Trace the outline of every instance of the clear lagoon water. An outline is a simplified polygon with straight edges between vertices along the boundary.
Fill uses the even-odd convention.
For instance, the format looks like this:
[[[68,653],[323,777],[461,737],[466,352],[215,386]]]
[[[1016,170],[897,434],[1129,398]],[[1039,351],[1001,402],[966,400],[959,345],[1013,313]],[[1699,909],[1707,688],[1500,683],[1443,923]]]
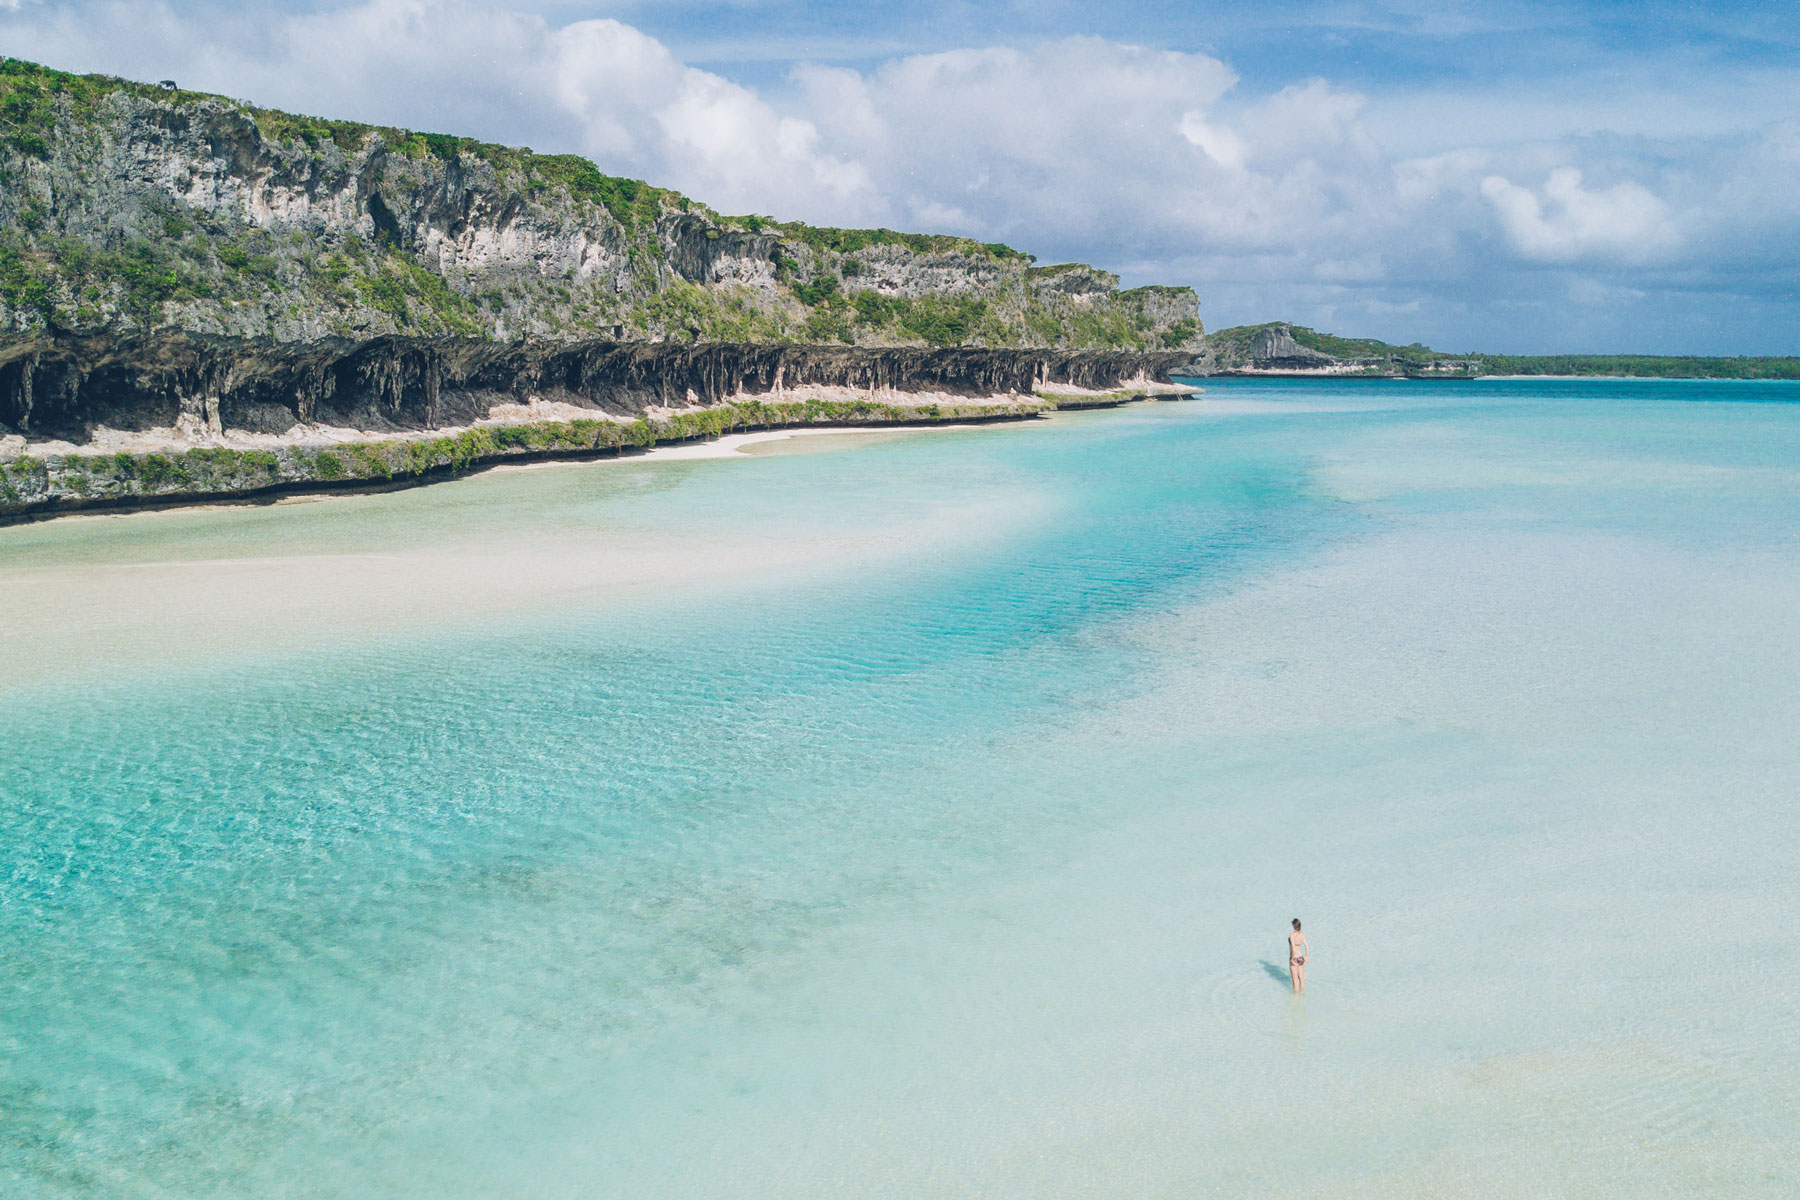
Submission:
[[[734,459],[600,464],[490,473],[422,490],[279,505],[74,519],[0,531],[0,1193],[10,1197],[1181,1196],[1295,1192],[1344,1196],[1789,1196],[1800,1183],[1800,954],[1794,864],[1800,857],[1800,385],[1624,381],[1292,382],[1211,381],[1206,399],[969,430],[795,438]],[[1282,938],[1297,914],[1315,949],[1308,994],[1289,995]]]

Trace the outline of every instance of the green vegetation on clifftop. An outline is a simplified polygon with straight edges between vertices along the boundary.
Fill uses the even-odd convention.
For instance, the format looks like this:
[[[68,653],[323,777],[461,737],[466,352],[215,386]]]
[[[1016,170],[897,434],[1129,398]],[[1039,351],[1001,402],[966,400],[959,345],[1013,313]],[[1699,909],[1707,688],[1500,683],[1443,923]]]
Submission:
[[[99,75],[76,75],[11,59],[0,61],[0,335],[118,334],[167,329],[286,342],[390,335],[573,339],[806,342],[899,345],[1161,350],[1199,345],[1198,301],[1187,288],[1118,289],[1116,277],[1074,264],[1035,269],[1031,256],[1006,245],[947,235],[812,226],[757,216],[727,217],[672,190],[604,173],[589,160],[453,136],[280,112],[230,98]]]

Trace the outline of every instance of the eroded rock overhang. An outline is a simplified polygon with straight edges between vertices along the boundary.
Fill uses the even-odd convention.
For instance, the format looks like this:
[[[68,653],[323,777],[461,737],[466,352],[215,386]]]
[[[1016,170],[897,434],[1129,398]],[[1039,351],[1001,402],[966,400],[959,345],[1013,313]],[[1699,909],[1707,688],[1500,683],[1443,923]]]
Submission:
[[[396,433],[463,425],[486,419],[493,406],[542,399],[624,416],[663,407],[705,406],[743,395],[777,395],[808,386],[858,388],[874,393],[931,392],[962,396],[1026,395],[1053,384],[1105,390],[1139,376],[1163,380],[1190,355],[1134,351],[821,346],[810,345],[593,341],[571,342],[399,337],[280,342],[170,332],[122,338],[37,338],[0,347],[0,434],[84,443],[96,428],[132,431],[172,428],[200,440],[232,431],[276,435],[314,424]]]

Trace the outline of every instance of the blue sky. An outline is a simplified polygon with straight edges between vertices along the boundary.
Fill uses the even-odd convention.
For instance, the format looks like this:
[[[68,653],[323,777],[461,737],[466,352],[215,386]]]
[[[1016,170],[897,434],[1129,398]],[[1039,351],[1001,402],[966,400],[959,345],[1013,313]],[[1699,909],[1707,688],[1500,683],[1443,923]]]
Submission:
[[[266,5],[107,0],[0,0],[0,51],[75,69],[164,78],[281,106],[585,153],[610,170],[677,187],[726,211],[954,232],[1007,241],[1049,260],[1095,261],[1134,282],[1187,282],[1199,291],[1209,328],[1275,319],[1454,350],[1800,354],[1800,10],[1788,3],[1673,4],[1150,3],[837,4],[754,0],[332,0]]]

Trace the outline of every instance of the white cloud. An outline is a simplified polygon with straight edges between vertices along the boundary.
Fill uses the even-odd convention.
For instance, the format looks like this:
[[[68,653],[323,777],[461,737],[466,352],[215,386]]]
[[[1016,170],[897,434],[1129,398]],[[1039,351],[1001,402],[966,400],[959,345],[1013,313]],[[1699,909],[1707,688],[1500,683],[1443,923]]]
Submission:
[[[1106,237],[1123,223],[1153,221],[1168,199],[1155,196],[1155,182],[1170,172],[1171,160],[1194,165],[1213,163],[1182,130],[1190,112],[1224,94],[1236,80],[1217,59],[1123,46],[1091,38],[1074,38],[1025,49],[1009,47],[954,51],[896,59],[866,74],[836,68],[800,67],[793,72],[794,101],[817,122],[826,143],[861,160],[896,206],[895,220],[919,220],[934,208],[953,207],[968,213],[995,237],[1028,237],[1035,231],[1058,230],[1071,240]]]
[[[1639,263],[1661,255],[1675,245],[1677,236],[1665,202],[1638,183],[1627,181],[1599,191],[1582,187],[1582,171],[1567,166],[1550,171],[1543,188],[1543,198],[1499,175],[1490,175],[1481,182],[1481,193],[1493,207],[1514,247],[1525,257],[1543,262],[1566,263],[1593,260]]]
[[[1246,110],[1239,120],[1257,158],[1269,162],[1291,162],[1305,159],[1367,162],[1379,157],[1379,150],[1360,122],[1368,101],[1363,95],[1334,88],[1324,80],[1315,79],[1285,88]]]
[[[1247,156],[1247,148],[1241,138],[1229,128],[1209,125],[1200,111],[1190,110],[1182,115],[1178,128],[1183,137],[1202,150],[1219,165],[1230,171],[1242,170]]]

